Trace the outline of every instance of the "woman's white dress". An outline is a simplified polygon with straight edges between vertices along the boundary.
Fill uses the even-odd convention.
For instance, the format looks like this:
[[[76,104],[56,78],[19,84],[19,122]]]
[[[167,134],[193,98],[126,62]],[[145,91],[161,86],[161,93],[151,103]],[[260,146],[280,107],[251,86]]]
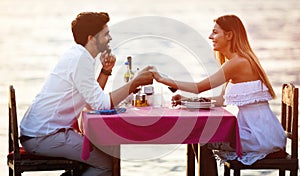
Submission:
[[[233,152],[219,150],[215,152],[223,161],[236,159],[243,163],[243,164],[250,165],[256,161],[263,158],[268,154],[279,150],[284,148],[286,144],[286,136],[282,127],[278,119],[271,110],[268,101],[272,99],[267,87],[259,80],[247,82],[237,83],[228,83],[224,96],[226,105],[236,105],[238,108],[238,113],[237,117],[239,126],[239,129],[243,153],[242,158],[238,158],[235,152],[231,151]]]

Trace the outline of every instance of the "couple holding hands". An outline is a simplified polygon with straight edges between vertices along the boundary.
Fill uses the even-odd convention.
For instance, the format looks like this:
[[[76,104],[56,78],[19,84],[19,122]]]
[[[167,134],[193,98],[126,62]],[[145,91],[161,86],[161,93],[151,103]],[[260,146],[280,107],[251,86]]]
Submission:
[[[198,82],[188,82],[176,80],[161,76],[155,67],[149,66],[141,70],[137,76],[121,87],[109,93],[103,91],[114,66],[116,58],[108,52],[109,44],[111,38],[107,24],[109,20],[109,14],[102,12],[82,12],[71,23],[73,36],[76,44],[65,52],[47,79],[41,91],[36,97],[25,114],[20,124],[20,130],[21,136],[25,136],[27,140],[21,142],[25,150],[30,153],[47,156],[57,156],[80,161],[86,163],[90,166],[82,175],[112,176],[112,157],[94,147],[87,162],[81,159],[81,152],[83,141],[83,136],[72,129],[72,125],[77,119],[81,111],[86,107],[93,109],[110,109],[117,105],[137,88],[142,85],[152,84],[153,80],[173,88],[197,94],[219,86],[225,85],[221,95],[212,98],[219,104],[238,106],[239,111],[237,115],[243,152],[241,159],[237,157],[234,150],[226,145],[210,145],[208,151],[206,175],[217,175],[215,155],[224,160],[230,160],[237,159],[245,164],[251,164],[260,159],[264,158],[267,154],[283,149],[286,143],[286,138],[281,125],[269,106],[268,101],[276,97],[270,82],[256,55],[249,44],[246,31],[240,19],[234,15],[224,15],[214,20],[214,25],[209,38],[212,42],[213,49],[220,64],[220,69],[205,79]],[[101,52],[100,60],[103,67],[96,80],[95,77],[95,58]],[[172,98],[181,99],[180,94]],[[268,124],[268,129],[264,126]]]

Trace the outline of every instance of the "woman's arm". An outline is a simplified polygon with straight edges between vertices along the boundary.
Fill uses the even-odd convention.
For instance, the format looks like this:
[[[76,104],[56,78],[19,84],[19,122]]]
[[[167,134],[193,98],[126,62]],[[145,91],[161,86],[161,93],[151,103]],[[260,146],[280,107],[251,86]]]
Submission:
[[[224,96],[227,84],[229,83],[227,82],[226,82],[223,87],[221,92],[220,95],[215,96],[211,97],[209,97],[209,99],[217,101],[215,103],[215,106],[224,106]]]
[[[180,89],[180,90],[197,94],[217,87],[229,81],[233,78],[238,74],[239,74],[239,69],[241,69],[240,64],[239,62],[233,61],[229,61],[225,62],[219,70],[210,76],[204,79],[199,82],[188,82],[176,80],[169,78],[161,76],[157,70],[155,69],[153,70],[154,78],[155,78],[157,82],[161,83],[176,89]]]
[[[218,71],[209,77],[199,82],[189,82],[174,80],[170,78],[164,77],[162,77],[156,70],[154,73],[154,78],[155,78],[157,82],[161,83],[176,89],[180,89],[180,90],[197,94],[199,93],[219,86],[226,82],[226,80],[224,76],[223,71],[224,70],[220,69]]]

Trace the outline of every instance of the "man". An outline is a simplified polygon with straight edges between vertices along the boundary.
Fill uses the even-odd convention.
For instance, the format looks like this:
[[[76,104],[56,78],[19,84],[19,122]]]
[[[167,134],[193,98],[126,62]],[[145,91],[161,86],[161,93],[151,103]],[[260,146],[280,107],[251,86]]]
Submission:
[[[99,175],[104,176],[112,174],[111,170],[112,166],[112,158],[98,149],[94,148],[88,160],[84,162],[81,158],[81,152],[83,141],[83,136],[72,129],[72,125],[76,120],[82,110],[86,107],[94,109],[109,109],[117,105],[139,86],[153,83],[152,73],[148,71],[152,67],[146,67],[132,80],[123,86],[113,91],[108,94],[103,91],[109,75],[110,76],[115,63],[116,58],[108,52],[109,48],[108,44],[112,38],[111,38],[107,24],[109,17],[107,13],[85,12],[79,14],[72,23],[72,30],[74,39],[76,44],[64,53],[62,57],[47,79],[41,91],[36,97],[32,104],[24,116],[20,124],[21,134],[20,140],[25,150],[31,153],[40,155],[62,157],[87,163],[92,166],[84,172],[83,175]],[[97,80],[95,78],[95,66],[96,56],[101,53],[100,60],[103,66]]]

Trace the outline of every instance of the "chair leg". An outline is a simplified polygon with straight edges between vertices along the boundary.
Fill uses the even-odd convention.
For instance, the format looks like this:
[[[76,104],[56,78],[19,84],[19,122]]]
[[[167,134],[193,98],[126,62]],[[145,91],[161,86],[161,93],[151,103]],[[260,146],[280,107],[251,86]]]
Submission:
[[[285,170],[279,170],[279,176],[285,176]]]
[[[79,169],[73,169],[72,172],[72,176],[81,176],[83,172]]]
[[[9,166],[9,176],[13,176],[13,171]]]
[[[195,155],[193,151],[193,147],[191,146],[194,144],[187,144],[187,161],[186,176],[195,176]]]
[[[21,176],[21,172],[16,169],[14,169],[13,172],[13,176]]]
[[[228,166],[224,165],[224,176],[230,176],[230,168]]]
[[[72,176],[80,176],[82,174],[79,169],[73,169],[72,172]]]
[[[198,163],[199,166],[198,170],[199,170],[200,167],[200,171],[198,171],[200,173],[200,176],[208,176],[206,175],[213,176],[218,176],[218,173],[216,160],[213,154],[212,150],[210,150],[206,145],[200,146],[199,144],[198,149],[199,147],[198,156],[200,151],[200,157]],[[200,166],[199,164],[200,161]]]
[[[240,176],[240,170],[238,169],[234,169],[234,176]]]
[[[298,176],[298,170],[291,170],[290,172],[290,176]]]

